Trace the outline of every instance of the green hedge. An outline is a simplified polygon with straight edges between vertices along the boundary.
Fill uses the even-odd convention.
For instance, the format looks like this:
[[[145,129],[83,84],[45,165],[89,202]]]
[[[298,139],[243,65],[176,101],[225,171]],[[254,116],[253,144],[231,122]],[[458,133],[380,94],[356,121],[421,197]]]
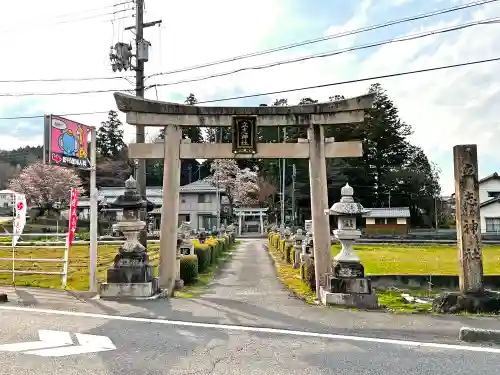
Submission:
[[[181,259],[181,279],[183,279],[185,284],[189,284],[195,281],[199,274],[203,273],[209,270],[212,265],[216,264],[221,255],[230,249],[235,240],[235,236],[224,235],[226,236],[214,237],[210,237],[201,245],[198,240],[193,240],[195,256],[183,256]],[[191,272],[194,262],[194,257],[196,260],[196,272]]]
[[[199,273],[198,270],[198,259],[196,255],[188,255],[182,257],[180,261],[180,276],[183,281],[187,285],[194,283],[198,278]]]

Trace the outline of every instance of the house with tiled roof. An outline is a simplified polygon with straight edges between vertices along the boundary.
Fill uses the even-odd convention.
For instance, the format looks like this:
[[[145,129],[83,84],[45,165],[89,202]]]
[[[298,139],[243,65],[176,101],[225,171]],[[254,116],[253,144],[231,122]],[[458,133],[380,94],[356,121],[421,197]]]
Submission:
[[[221,218],[230,215],[229,202],[225,194],[224,189],[215,187],[206,180],[198,180],[189,184],[180,187],[180,197],[179,222],[187,221],[191,222],[192,227],[196,229],[203,228],[209,229],[216,225],[217,219],[217,212],[219,209]],[[146,187],[146,197],[150,204],[155,207],[149,212],[150,220],[151,230],[155,230],[159,228],[163,206],[163,187]],[[101,187],[99,190],[99,204],[101,212],[111,212],[116,210],[109,205],[115,201],[118,196],[124,194],[125,187]],[[88,215],[89,202],[88,199],[81,198],[78,205],[82,216]],[[119,220],[122,212],[118,209],[115,220]],[[165,206],[168,213],[168,201]]]
[[[482,233],[487,233],[496,234],[500,233],[500,175],[496,172],[479,180],[479,198],[480,208],[481,230]]]

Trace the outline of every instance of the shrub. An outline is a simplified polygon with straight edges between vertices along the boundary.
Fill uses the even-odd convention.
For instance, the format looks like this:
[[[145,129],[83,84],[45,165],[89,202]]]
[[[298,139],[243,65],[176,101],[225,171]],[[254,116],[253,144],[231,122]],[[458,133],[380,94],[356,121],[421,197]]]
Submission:
[[[209,245],[205,244],[198,244],[194,249],[196,255],[198,259],[198,269],[199,273],[203,273],[207,270],[211,263],[211,248]]]
[[[301,275],[303,272],[303,279],[306,284],[314,291],[316,290],[315,271],[314,260],[309,258],[304,262],[302,263],[301,268]],[[303,266],[303,271],[302,269]]]
[[[187,255],[180,258],[180,277],[184,282],[185,284],[189,284],[193,283],[197,280],[199,272],[198,271],[198,257],[195,255]]]

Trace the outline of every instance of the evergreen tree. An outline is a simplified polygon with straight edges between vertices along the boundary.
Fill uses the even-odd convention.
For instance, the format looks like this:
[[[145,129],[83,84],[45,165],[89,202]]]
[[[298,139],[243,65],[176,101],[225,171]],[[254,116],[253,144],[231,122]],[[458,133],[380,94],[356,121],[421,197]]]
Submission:
[[[98,155],[105,158],[110,157],[115,159],[120,157],[125,146],[123,138],[123,126],[120,120],[119,120],[117,112],[110,110],[108,116],[108,120],[101,123],[101,127],[97,130],[96,144]]]
[[[198,177],[205,178],[208,174],[209,168],[207,169],[201,167],[199,162],[195,159],[181,159],[181,177],[180,184],[183,185],[196,181]],[[149,179],[151,183],[157,186],[162,185],[163,167],[163,160],[159,161],[150,161],[147,164],[147,170]],[[203,138],[201,128],[192,126],[194,127],[184,127],[182,130],[182,135],[183,139],[190,138],[192,143],[203,143]],[[188,105],[196,105],[198,101],[193,93],[190,93],[186,98],[184,103]],[[158,138],[160,141],[165,139],[164,129],[161,129]],[[202,168],[201,172],[198,168]]]

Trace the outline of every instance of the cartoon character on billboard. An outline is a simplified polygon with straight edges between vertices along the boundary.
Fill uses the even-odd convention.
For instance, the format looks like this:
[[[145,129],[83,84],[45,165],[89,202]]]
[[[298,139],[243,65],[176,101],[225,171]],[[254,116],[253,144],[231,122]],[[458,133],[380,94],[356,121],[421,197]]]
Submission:
[[[52,123],[52,127],[61,131],[61,133],[57,140],[57,144],[64,156],[68,156],[75,157],[82,159],[87,157],[87,153],[84,147],[85,143],[84,140],[85,132],[81,125],[77,125],[75,134],[72,129],[68,129],[68,127],[66,123],[58,119],[53,119]]]

